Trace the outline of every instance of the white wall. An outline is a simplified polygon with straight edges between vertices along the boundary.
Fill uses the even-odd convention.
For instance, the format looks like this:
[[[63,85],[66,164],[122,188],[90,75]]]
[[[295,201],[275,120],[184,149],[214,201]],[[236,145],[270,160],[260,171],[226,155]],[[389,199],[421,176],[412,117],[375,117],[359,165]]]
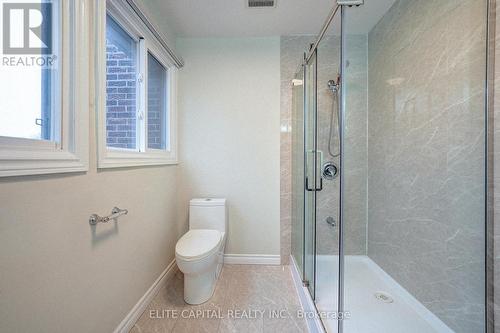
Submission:
[[[90,169],[88,173],[6,178],[0,179],[0,332],[111,332],[172,260],[176,241],[187,229],[187,200],[196,196],[225,196],[229,201],[231,225],[227,253],[279,254],[279,38],[232,40],[181,40],[179,44],[187,64],[180,77],[180,166],[145,167],[97,171],[95,125],[90,127]],[[116,230],[112,225],[99,225],[95,235],[87,222],[91,213],[107,214],[114,205],[129,209],[129,215],[121,218]],[[94,110],[89,100],[90,124],[95,124]]]
[[[217,39],[178,39],[177,50],[187,63],[179,74],[179,113],[181,176],[182,187],[188,189],[183,195],[185,203],[190,197],[224,197],[228,199],[229,211],[229,234],[226,254],[279,254],[279,199],[280,169],[279,165],[280,145],[280,38],[244,38],[240,39],[222,38]]]
[[[168,44],[170,48],[174,49],[176,38],[175,39],[176,33],[173,29],[173,27],[169,24],[170,20],[168,15],[162,7],[162,2],[165,0],[135,0],[136,3],[147,16],[156,27]]]
[[[145,292],[174,258],[174,247],[178,238],[186,228],[185,223],[177,218],[178,198],[178,166],[167,166],[120,169],[98,172],[96,166],[96,151],[95,128],[91,125],[90,138],[90,169],[88,173],[8,178],[0,178],[0,332],[65,332],[100,332],[107,333],[112,332]],[[91,213],[108,214],[114,205],[129,209],[129,215],[120,218],[117,230],[111,225],[98,225],[96,235],[92,234],[88,221]],[[94,109],[90,108],[89,100],[90,124],[95,124]]]

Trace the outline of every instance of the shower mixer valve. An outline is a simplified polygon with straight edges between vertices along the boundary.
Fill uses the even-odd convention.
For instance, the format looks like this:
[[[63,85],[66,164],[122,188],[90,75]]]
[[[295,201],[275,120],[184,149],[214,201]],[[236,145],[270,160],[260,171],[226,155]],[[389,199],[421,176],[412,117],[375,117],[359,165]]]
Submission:
[[[323,165],[322,172],[322,177],[327,180],[333,180],[338,176],[339,170],[337,166],[334,162],[327,162]]]

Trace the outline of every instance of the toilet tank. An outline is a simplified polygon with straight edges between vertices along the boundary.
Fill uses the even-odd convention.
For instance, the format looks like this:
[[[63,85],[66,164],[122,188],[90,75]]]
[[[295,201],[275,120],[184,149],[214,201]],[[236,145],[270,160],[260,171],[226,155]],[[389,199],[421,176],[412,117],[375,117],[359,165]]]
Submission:
[[[190,201],[189,216],[189,229],[210,229],[217,230],[221,232],[226,232],[227,228],[227,218],[226,199],[205,198],[193,199]]]

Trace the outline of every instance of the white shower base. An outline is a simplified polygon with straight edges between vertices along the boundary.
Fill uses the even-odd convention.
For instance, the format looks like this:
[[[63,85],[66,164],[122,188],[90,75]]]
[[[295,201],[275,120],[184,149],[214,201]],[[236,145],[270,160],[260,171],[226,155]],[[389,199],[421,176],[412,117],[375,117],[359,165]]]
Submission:
[[[387,274],[373,261],[366,256],[345,256],[345,311],[350,312],[350,319],[344,320],[344,333],[428,333],[434,332],[449,333],[454,332]],[[316,305],[319,312],[336,310],[338,279],[338,257],[334,256],[320,255],[317,259]],[[337,333],[337,321],[333,319],[327,319],[322,322],[329,333]],[[393,303],[387,303],[376,298],[374,294],[382,292],[390,295],[393,299]]]

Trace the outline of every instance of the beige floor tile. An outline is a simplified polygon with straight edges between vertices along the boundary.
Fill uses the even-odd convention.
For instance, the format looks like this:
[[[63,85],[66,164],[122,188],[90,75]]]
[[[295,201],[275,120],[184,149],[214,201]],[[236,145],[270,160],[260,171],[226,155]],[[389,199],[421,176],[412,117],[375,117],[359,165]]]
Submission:
[[[225,318],[221,320],[219,328],[219,333],[263,333],[263,318],[253,319],[233,319]]]
[[[286,311],[281,312],[278,316],[272,316],[265,317],[263,321],[264,333],[270,332],[283,333],[297,333],[308,332],[307,328],[306,323],[303,319],[298,318],[297,314],[299,309],[301,309],[300,306],[290,305],[286,307]]]
[[[213,296],[208,302],[195,306],[185,304],[183,297],[183,275],[179,272],[162,288],[132,329],[131,333],[162,333],[166,332],[183,333],[214,333],[219,332],[223,333],[232,332],[236,333],[271,332],[307,332],[305,322],[301,319],[296,318],[297,309],[300,308],[289,266],[225,265],[220,276]],[[286,314],[285,318],[275,318],[270,314],[274,311],[275,315],[281,311]],[[253,309],[254,318],[247,318],[245,314],[249,315]],[[178,318],[172,318],[173,311],[177,314]],[[162,318],[154,318],[155,314]],[[239,315],[233,311],[240,311]],[[150,314],[153,310],[153,319]]]

